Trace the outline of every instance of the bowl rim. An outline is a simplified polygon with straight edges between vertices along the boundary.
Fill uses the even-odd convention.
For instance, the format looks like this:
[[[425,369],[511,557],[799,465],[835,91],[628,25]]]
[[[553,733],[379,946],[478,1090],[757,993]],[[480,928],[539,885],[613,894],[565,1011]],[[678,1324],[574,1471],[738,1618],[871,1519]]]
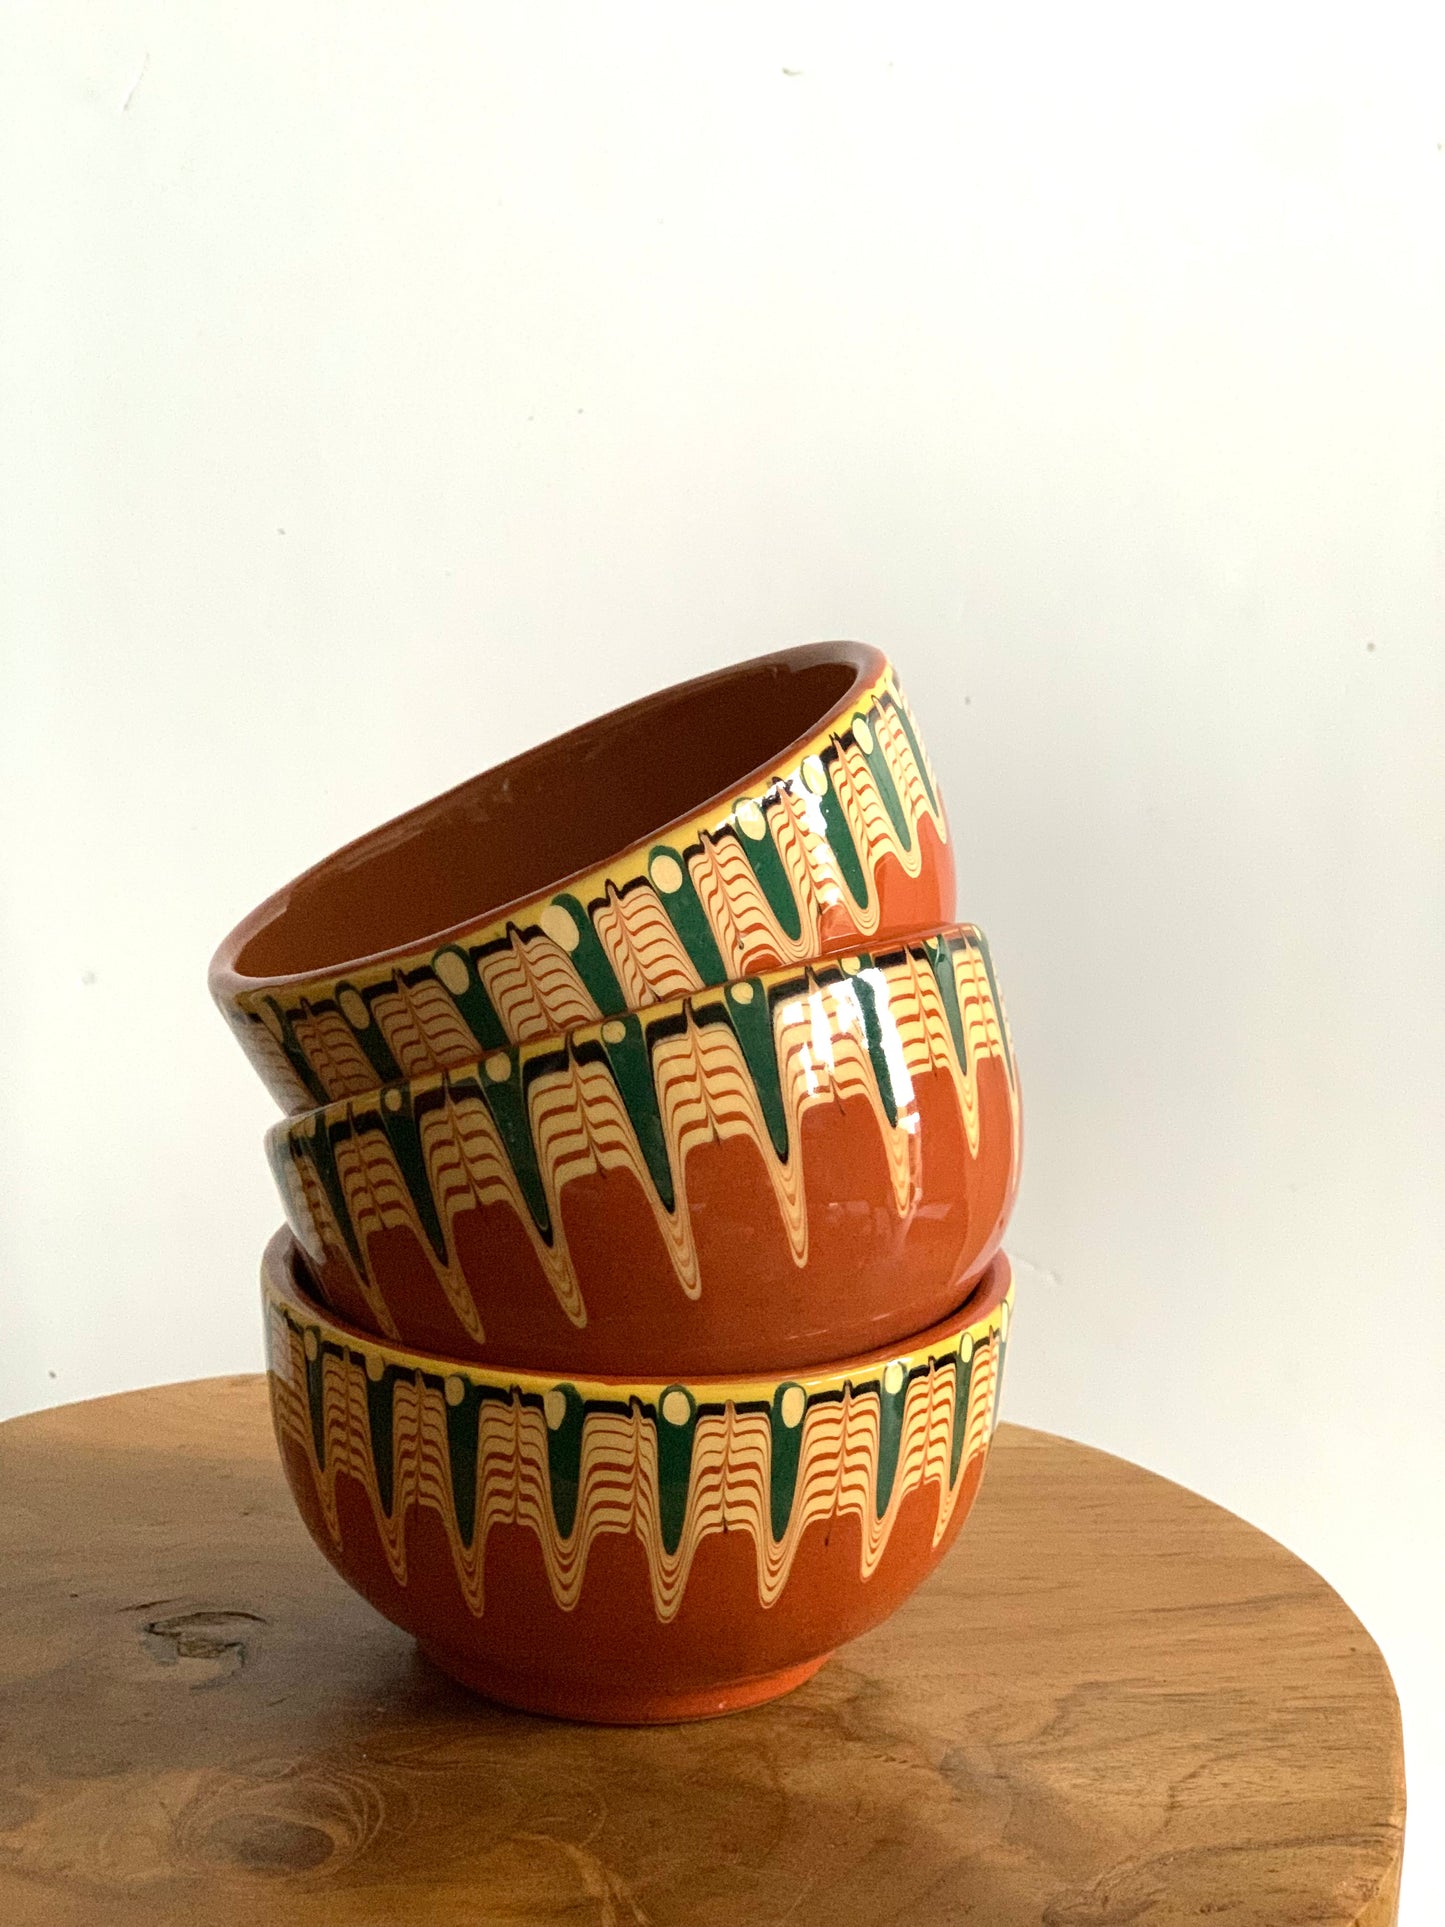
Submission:
[[[894,1365],[929,1359],[957,1350],[964,1336],[974,1337],[996,1324],[1007,1337],[1014,1294],[1011,1262],[1004,1250],[997,1251],[956,1308],[942,1320],[903,1341],[833,1362],[786,1371],[688,1375],[673,1380],[651,1375],[594,1372],[573,1378],[559,1372],[449,1358],[374,1336],[340,1318],[310,1296],[295,1274],[306,1261],[290,1228],[282,1224],[266,1244],[261,1263],[262,1291],[268,1317],[276,1304],[299,1323],[312,1325],[333,1342],[380,1358],[384,1369],[389,1365],[443,1379],[456,1378],[496,1390],[541,1396],[560,1386],[570,1386],[584,1398],[605,1402],[623,1396],[656,1406],[670,1390],[681,1389],[699,1395],[697,1403],[769,1403],[781,1388],[799,1385],[807,1394],[845,1381],[857,1384],[878,1380]]]
[[[888,656],[873,644],[843,639],[804,644],[749,657],[649,692],[532,745],[500,763],[482,769],[339,846],[268,895],[232,928],[212,956],[207,979],[212,996],[223,1004],[257,993],[326,984],[391,963],[402,963],[458,940],[479,927],[506,923],[528,905],[556,895],[713,811],[786,765],[849,709],[861,692],[884,677],[891,667]],[[485,907],[444,928],[423,932],[396,944],[292,972],[252,975],[238,968],[238,960],[252,940],[287,910],[293,893],[335,867],[362,863],[373,848],[387,844],[424,816],[445,810],[455,799],[485,778],[502,780],[538,754],[560,750],[604,727],[641,715],[654,706],[772,665],[799,669],[830,663],[853,667],[854,675],[846,690],[818,715],[805,732],[716,791],[617,850],[498,905]]]
[[[506,1043],[461,1062],[352,1092],[300,1111],[286,1113],[269,1126],[264,1137],[268,1145],[281,1144],[301,1131],[315,1130],[320,1120],[345,1117],[354,1106],[384,1104],[389,1094],[423,1094],[439,1090],[452,1081],[471,1078],[482,1084],[489,1081],[488,1064],[505,1057],[510,1067],[525,1059],[570,1052],[573,1040],[605,1039],[604,1032],[614,1024],[664,1022],[693,1008],[702,1000],[726,998],[742,984],[757,986],[765,999],[777,988],[797,980],[803,983],[799,996],[884,968],[888,961],[918,946],[965,936],[982,953],[991,982],[994,974],[988,942],[979,926],[969,922],[956,922],[891,939],[876,952],[847,951],[808,959],[725,981],[612,1016],[595,1018],[540,1037]]]

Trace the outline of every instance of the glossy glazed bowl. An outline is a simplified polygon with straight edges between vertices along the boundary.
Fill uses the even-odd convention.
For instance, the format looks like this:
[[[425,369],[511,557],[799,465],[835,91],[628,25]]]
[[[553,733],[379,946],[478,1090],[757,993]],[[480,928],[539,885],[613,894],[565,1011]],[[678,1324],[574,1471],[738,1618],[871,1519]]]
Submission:
[[[345,1579],[452,1676],[492,1698],[527,1710],[588,1720],[635,1723],[704,1717],[759,1703],[802,1683],[837,1646],[885,1618],[935,1566],[957,1534],[977,1492],[994,1423],[1012,1297],[1008,1260],[998,1256],[969,1304],[903,1347],[794,1376],[773,1373],[729,1380],[592,1379],[483,1368],[391,1347],[333,1319],[300,1286],[290,1237],[282,1233],[267,1250],[263,1281],[273,1420],[288,1480],[311,1536]]]
[[[749,978],[542,1042],[504,1049],[469,1067],[385,1087],[277,1124],[267,1146],[288,1217],[330,1307],[364,1329],[449,1356],[508,1360],[554,1371],[718,1372],[801,1367],[897,1341],[930,1325],[957,1303],[999,1244],[1016,1186],[1021,1142],[1017,1081],[987,949],[979,931],[959,925],[930,940]]]
[[[651,696],[533,749],[390,822],[315,866],[252,912],[221,945],[210,968],[211,992],[269,1089],[292,1112],[694,991],[728,979],[945,924],[954,916],[954,881],[942,801],[888,659],[872,647],[840,642],[799,648],[747,662]]]

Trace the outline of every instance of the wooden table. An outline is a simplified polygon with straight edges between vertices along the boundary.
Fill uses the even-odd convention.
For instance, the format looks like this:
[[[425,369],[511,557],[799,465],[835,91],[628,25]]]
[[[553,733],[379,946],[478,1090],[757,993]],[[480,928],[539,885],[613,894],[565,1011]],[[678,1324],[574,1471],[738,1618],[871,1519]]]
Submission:
[[[1404,1807],[1400,1724],[1388,1670],[1360,1624],[1313,1571],[1242,1521],[1134,1466],[1037,1432],[1001,1427],[982,1498],[953,1555],[911,1603],[785,1701],[714,1723],[652,1730],[582,1728],[532,1719],[468,1698],[343,1586],[307,1540],[280,1479],[259,1379],[237,1378],[143,1392],[34,1415],[0,1427],[0,1919],[9,1927],[469,1927],[553,1921],[623,1927],[976,1923],[976,1927],[1388,1923],[1395,1919]]]

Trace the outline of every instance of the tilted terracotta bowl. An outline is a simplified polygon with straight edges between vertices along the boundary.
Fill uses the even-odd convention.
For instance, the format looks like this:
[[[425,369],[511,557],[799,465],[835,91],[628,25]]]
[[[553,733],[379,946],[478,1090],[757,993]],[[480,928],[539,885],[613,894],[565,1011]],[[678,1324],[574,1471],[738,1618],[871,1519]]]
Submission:
[[[1018,1180],[1020,1117],[1014,1066],[986,945],[978,930],[959,925],[929,940],[769,973],[491,1055],[479,1063],[372,1091],[277,1124],[267,1145],[287,1214],[329,1305],[362,1328],[453,1357],[523,1359],[536,1370],[717,1372],[802,1367],[897,1341],[930,1325],[954,1306],[997,1248]]]
[[[656,694],[546,743],[405,814],[328,858],[262,904],[220,946],[209,971],[212,993],[271,1092],[288,1112],[472,1060],[487,1052],[802,959],[943,925],[953,917],[955,887],[942,800],[887,658],[863,644],[811,645],[754,660]]]
[[[710,1716],[768,1700],[806,1680],[835,1648],[888,1616],[938,1562],[959,1530],[978,1489],[995,1418],[1012,1295],[1008,1261],[998,1256],[968,1304],[900,1348],[798,1374],[728,1379],[570,1378],[470,1365],[391,1347],[335,1320],[300,1289],[288,1234],[269,1246],[263,1276],[273,1418],[289,1483],[311,1535],[345,1579],[459,1681],[511,1706],[574,1718],[634,1723]]]

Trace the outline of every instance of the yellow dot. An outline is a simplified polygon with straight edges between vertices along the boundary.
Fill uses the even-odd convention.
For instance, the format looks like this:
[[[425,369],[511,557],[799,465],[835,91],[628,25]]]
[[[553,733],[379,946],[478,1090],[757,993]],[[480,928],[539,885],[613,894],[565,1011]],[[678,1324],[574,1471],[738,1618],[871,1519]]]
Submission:
[[[749,981],[743,980],[731,986],[730,994],[735,1002],[742,1005],[749,1005],[754,999],[754,985]]]
[[[467,960],[457,949],[447,949],[437,954],[433,961],[433,969],[438,979],[446,989],[454,995],[461,995],[469,988],[470,976]]]
[[[373,1382],[378,1382],[383,1378],[385,1371],[385,1362],[380,1354],[369,1351],[366,1355],[366,1367],[368,1378]]]
[[[664,851],[653,858],[650,867],[651,878],[658,890],[665,894],[672,894],[681,888],[683,881],[683,872],[676,858]]]
[[[806,1405],[806,1398],[803,1388],[795,1384],[785,1387],[780,1403],[780,1415],[785,1426],[791,1429],[795,1428],[803,1418]]]
[[[368,1027],[370,1020],[370,1011],[362,998],[354,988],[348,986],[339,993],[338,1001],[342,1012],[348,1023],[356,1030],[362,1030]]]
[[[487,1057],[485,1064],[486,1075],[491,1082],[500,1083],[507,1081],[511,1072],[511,1059],[506,1052],[499,1052]]]
[[[734,814],[737,824],[751,840],[761,840],[765,837],[767,829],[765,814],[759,803],[752,798],[745,798],[737,804]]]
[[[904,1367],[900,1361],[894,1360],[887,1365],[884,1375],[884,1383],[885,1391],[891,1395],[896,1394],[903,1382],[904,1374]]]
[[[539,923],[543,933],[560,948],[569,953],[575,950],[580,940],[580,935],[575,919],[564,906],[558,903],[551,903],[539,915]]]
[[[808,789],[816,795],[820,796],[826,793],[828,785],[826,773],[820,758],[816,755],[811,755],[804,760],[801,769],[802,778]]]
[[[565,1395],[560,1389],[553,1387],[547,1391],[544,1397],[544,1414],[548,1428],[555,1431],[562,1425],[567,1415],[567,1401]]]
[[[871,754],[874,747],[874,737],[865,716],[859,715],[854,718],[852,731],[855,743],[865,756]]]
[[[970,1363],[974,1350],[974,1341],[972,1335],[968,1332],[964,1332],[959,1341],[959,1354],[961,1362],[965,1364]]]
[[[854,956],[840,958],[840,966],[843,972],[848,975],[858,974],[861,968],[861,960]]]
[[[454,1407],[460,1405],[465,1396],[465,1386],[461,1377],[454,1374],[447,1377],[444,1388],[447,1405]]]
[[[308,1328],[305,1332],[303,1342],[305,1353],[308,1360],[315,1361],[319,1351],[319,1344],[316,1330]]]
[[[625,1024],[619,1020],[613,1019],[605,1023],[602,1030],[603,1040],[608,1044],[615,1046],[624,1041],[627,1033]]]
[[[691,1404],[686,1393],[674,1387],[664,1395],[661,1406],[662,1416],[667,1423],[674,1426],[681,1426],[687,1423],[691,1415]]]
[[[384,1101],[386,1108],[393,1113],[398,1112],[402,1107],[403,1100],[400,1091],[392,1087],[385,1092]]]

